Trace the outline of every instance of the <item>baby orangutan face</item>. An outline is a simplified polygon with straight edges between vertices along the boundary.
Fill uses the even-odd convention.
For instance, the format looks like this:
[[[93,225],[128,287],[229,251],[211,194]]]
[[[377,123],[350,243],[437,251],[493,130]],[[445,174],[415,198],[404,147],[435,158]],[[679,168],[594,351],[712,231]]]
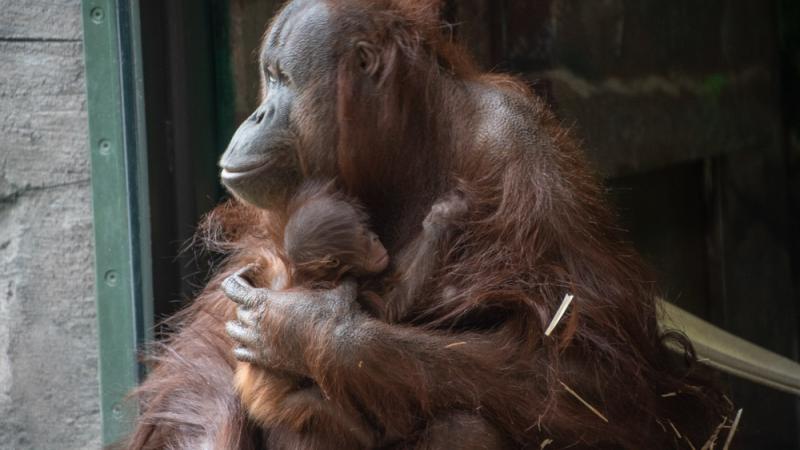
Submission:
[[[377,274],[384,271],[387,267],[389,262],[388,252],[382,244],[376,234],[365,227],[366,226],[360,225],[361,230],[359,234],[361,238],[359,245],[363,250],[360,253],[362,260],[360,264],[352,264],[355,270],[361,269],[365,274]]]

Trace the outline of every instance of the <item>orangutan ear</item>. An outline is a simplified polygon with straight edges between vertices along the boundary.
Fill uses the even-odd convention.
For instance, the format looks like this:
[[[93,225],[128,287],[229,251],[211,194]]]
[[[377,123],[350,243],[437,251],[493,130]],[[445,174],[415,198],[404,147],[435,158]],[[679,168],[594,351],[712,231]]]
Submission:
[[[359,68],[367,75],[370,77],[377,77],[381,68],[381,58],[379,49],[372,43],[365,41],[361,41],[356,44],[356,48]]]

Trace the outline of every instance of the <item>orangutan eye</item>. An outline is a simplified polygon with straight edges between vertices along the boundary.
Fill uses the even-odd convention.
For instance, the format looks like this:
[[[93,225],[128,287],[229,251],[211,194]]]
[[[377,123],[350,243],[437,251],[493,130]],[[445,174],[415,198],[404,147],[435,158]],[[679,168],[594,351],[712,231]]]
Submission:
[[[267,69],[266,71],[267,81],[269,86],[273,86],[278,83],[279,78],[272,69]]]
[[[268,86],[274,86],[278,84],[291,84],[291,79],[286,73],[282,71],[278,64],[274,64],[266,67],[265,70]]]

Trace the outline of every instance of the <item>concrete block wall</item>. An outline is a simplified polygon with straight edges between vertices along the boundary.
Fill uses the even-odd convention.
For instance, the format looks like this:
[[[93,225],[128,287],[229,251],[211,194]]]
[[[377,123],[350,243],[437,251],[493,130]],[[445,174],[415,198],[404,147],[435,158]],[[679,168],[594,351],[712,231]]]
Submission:
[[[93,292],[93,247],[90,173],[80,9],[80,0],[0,0],[0,449],[92,449],[101,447],[95,306]]]

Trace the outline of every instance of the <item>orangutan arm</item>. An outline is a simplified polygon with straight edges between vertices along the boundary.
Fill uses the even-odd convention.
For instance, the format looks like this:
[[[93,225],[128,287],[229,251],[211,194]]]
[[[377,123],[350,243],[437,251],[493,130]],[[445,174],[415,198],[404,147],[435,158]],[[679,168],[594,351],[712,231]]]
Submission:
[[[399,256],[396,266],[400,275],[399,281],[385,294],[383,301],[386,306],[381,317],[385,322],[392,323],[402,322],[413,309],[426,284],[441,265],[441,253],[444,244],[455,229],[455,223],[466,214],[468,206],[463,194],[459,190],[454,190],[435,202],[423,222],[422,232],[417,236]]]
[[[347,282],[332,291],[276,291],[254,288],[238,274],[222,283],[225,293],[251,315],[253,327],[239,321],[228,323],[228,332],[242,346],[235,351],[238,358],[272,367],[282,367],[310,377],[318,384],[324,396],[348,409],[365,409],[389,435],[402,435],[415,427],[417,421],[442,409],[472,409],[504,403],[506,398],[520,394],[521,383],[503,383],[499,381],[511,373],[519,373],[519,367],[512,368],[517,353],[512,340],[498,334],[469,333],[453,334],[429,331],[414,327],[387,324],[363,314],[354,302],[356,291],[354,282]],[[526,395],[531,396],[531,387],[526,385]]]
[[[231,340],[224,334],[221,324],[232,316],[234,310],[224,298],[216,285],[212,286],[188,308],[179,314],[180,331],[162,345],[151,359],[152,369],[147,378],[130,396],[138,402],[139,413],[134,430],[121,447],[132,450],[145,449],[174,449],[223,448],[254,449],[258,433],[248,421],[232,383],[234,374],[233,367],[236,362],[230,355]]]

